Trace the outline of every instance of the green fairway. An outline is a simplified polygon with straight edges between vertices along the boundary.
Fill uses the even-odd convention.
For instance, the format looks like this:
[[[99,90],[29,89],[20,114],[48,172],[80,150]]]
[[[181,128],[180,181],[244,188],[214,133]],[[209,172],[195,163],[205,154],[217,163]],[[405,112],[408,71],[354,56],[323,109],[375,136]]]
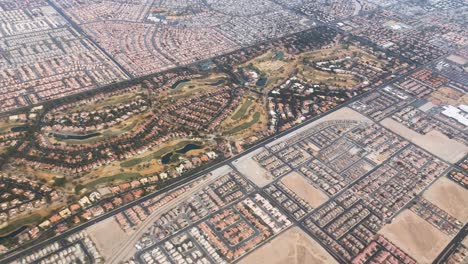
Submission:
[[[91,182],[87,183],[84,187],[88,189],[92,189],[96,186],[100,184],[101,184],[117,180],[127,180],[131,178],[138,178],[142,176],[140,173],[120,173],[115,175],[107,177],[103,177]]]
[[[36,224],[41,220],[42,216],[37,214],[33,214],[19,219],[14,220],[5,227],[0,229],[0,236],[4,236],[9,234],[10,233],[15,231],[23,226]]]
[[[249,98],[249,99],[246,100],[241,107],[232,117],[233,120],[235,120],[239,119],[245,115],[249,107],[252,105],[253,101],[253,100]]]
[[[245,123],[235,127],[227,132],[227,134],[235,134],[243,130],[247,129],[258,122],[260,118],[260,112],[256,112],[253,117],[253,119],[249,122]]]

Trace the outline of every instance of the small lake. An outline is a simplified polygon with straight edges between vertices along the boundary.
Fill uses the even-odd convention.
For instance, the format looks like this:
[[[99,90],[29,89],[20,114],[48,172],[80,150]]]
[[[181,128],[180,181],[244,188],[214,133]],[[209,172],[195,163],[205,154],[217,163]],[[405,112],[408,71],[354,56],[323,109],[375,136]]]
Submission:
[[[221,79],[215,82],[210,84],[210,86],[218,86],[225,83],[225,80],[223,79]]]
[[[278,60],[282,60],[284,57],[284,52],[282,51],[278,51],[273,58],[273,59]]]
[[[173,157],[173,152],[169,152],[171,153],[168,153],[163,156],[162,156],[161,160],[162,164],[169,164],[171,160],[172,155]]]
[[[263,77],[265,78],[261,78],[256,82],[256,86],[261,86],[261,87],[265,86],[268,80],[268,78],[267,78]]]
[[[188,144],[184,146],[184,148],[179,149],[175,151],[175,153],[180,154],[184,154],[192,150],[201,149],[202,147],[202,146],[194,144]],[[162,164],[169,164],[171,161],[171,159],[174,154],[174,152],[170,152],[161,157],[161,160]]]
[[[207,61],[203,63],[200,65],[202,70],[205,71],[207,71],[214,68],[215,66],[216,68],[216,64],[212,61],[211,60]]]
[[[187,152],[192,150],[201,149],[202,147],[198,145],[194,144],[187,144],[184,148],[177,150],[176,149],[176,153],[183,154],[187,153]]]
[[[171,87],[173,89],[177,88],[177,86],[183,83],[189,82],[191,80],[187,79],[182,79],[184,80],[180,80],[174,83]]]
[[[60,134],[54,133],[53,136],[57,139],[66,140],[70,139],[75,140],[83,140],[87,139],[101,135],[101,133],[95,132],[97,133],[93,133],[85,135],[74,135]]]
[[[11,132],[22,132],[27,130],[27,126],[19,126],[11,128]]]

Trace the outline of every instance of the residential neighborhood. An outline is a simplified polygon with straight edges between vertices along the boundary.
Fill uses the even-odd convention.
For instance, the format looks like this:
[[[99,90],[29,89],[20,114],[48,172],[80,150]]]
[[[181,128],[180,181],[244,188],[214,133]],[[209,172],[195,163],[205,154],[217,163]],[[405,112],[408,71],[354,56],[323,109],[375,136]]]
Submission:
[[[27,0],[0,0],[0,263],[108,263],[112,264],[201,263],[279,264],[338,263],[466,264],[468,260],[468,38],[467,23],[468,3],[464,0]]]

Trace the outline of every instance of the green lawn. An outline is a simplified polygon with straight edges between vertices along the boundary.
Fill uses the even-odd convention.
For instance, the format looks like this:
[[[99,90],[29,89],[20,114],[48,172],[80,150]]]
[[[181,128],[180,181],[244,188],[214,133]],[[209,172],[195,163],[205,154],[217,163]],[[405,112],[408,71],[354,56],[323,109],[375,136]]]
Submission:
[[[97,185],[113,181],[118,180],[126,180],[132,178],[138,178],[142,176],[140,173],[121,173],[111,176],[99,178],[94,181],[87,183],[84,187],[88,189],[89,190],[93,189]]]
[[[232,117],[233,120],[236,120],[244,116],[245,116],[246,113],[249,107],[252,105],[253,101],[252,99],[248,98],[243,104],[241,107]]]
[[[143,158],[136,158],[134,159],[133,159],[120,163],[120,166],[123,167],[132,167],[142,162],[143,160]]]
[[[132,167],[142,162],[146,162],[155,159],[159,158],[166,154],[182,148],[186,146],[184,145],[191,144],[202,145],[202,142],[187,140],[189,141],[182,141],[175,145],[165,147],[158,150],[142,158],[137,158],[133,159],[120,163],[121,168],[122,167]]]
[[[27,225],[38,224],[42,217],[38,214],[33,214],[28,216],[15,220],[10,223],[5,227],[0,229],[0,236],[4,236],[9,234],[10,233],[15,231],[23,226]]]
[[[249,122],[245,123],[235,127],[227,132],[227,134],[235,134],[250,127],[259,121],[260,117],[260,112],[256,112],[253,117],[253,119]]]

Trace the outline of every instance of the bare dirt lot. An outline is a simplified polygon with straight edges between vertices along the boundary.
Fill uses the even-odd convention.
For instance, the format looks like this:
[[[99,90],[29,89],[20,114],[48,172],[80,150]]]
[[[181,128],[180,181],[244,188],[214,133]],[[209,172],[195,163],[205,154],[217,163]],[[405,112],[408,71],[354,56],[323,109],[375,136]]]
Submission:
[[[116,221],[113,217],[111,217],[97,224],[93,225],[86,230],[86,232],[96,244],[99,251],[105,259],[109,259],[113,253],[113,248],[121,242],[126,240],[129,238],[129,234],[126,234],[120,227]]]
[[[456,183],[449,179],[443,177],[433,184],[423,195],[426,199],[433,203],[451,215],[461,221],[465,223],[468,221],[468,191]]]
[[[464,240],[463,239],[462,244],[466,247],[468,247],[468,236],[466,236]]]
[[[260,166],[253,158],[253,157],[266,149],[261,148],[249,154],[244,156],[237,160],[232,163],[242,174],[246,176],[254,183],[259,187],[263,187],[270,183],[274,179],[272,175],[267,171]]]
[[[394,120],[389,118],[382,120],[381,124],[386,127],[410,141],[419,146],[425,149],[433,154],[438,157],[448,161],[452,163],[455,163],[464,157],[468,152],[468,147],[462,143],[455,140],[449,138],[443,134],[437,131],[431,131],[425,135],[420,134],[408,128]]]
[[[310,183],[301,175],[296,172],[292,172],[280,180],[287,187],[294,192],[301,198],[315,208],[319,207],[329,199],[327,195],[320,190],[316,188]]]
[[[431,263],[435,258],[445,247],[451,239],[432,225],[409,210],[405,210],[398,215],[393,221],[392,223],[385,226],[379,232],[397,246],[411,256],[419,263]]]
[[[463,65],[467,63],[468,61],[464,58],[460,56],[455,55],[451,55],[447,57],[447,59],[460,65]]]
[[[280,264],[300,264],[309,263],[313,264],[326,263],[337,263],[331,255],[330,255],[314,240],[297,227],[294,227],[274,239],[239,261],[240,264],[255,264],[259,263]]]
[[[428,98],[430,102],[431,102],[438,105],[450,104],[448,105],[456,106],[460,104],[468,104],[468,94],[462,92],[448,87],[441,87],[435,91],[430,94]]]

